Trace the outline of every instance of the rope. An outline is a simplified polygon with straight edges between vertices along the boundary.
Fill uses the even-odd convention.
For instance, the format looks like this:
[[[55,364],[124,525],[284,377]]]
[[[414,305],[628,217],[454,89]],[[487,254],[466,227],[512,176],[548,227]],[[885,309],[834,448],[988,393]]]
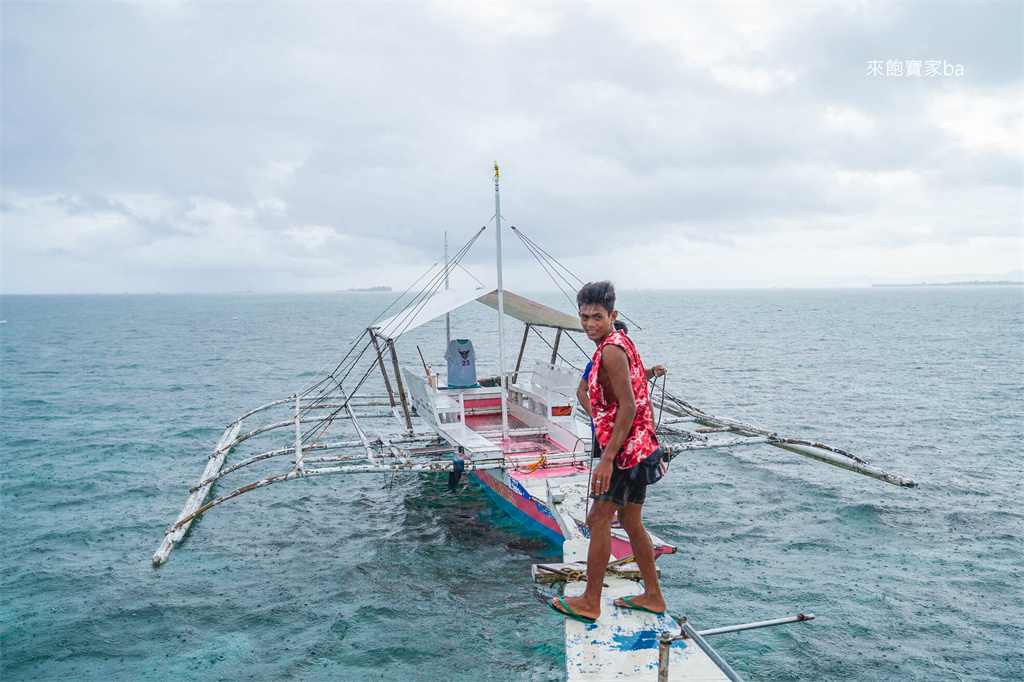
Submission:
[[[566,291],[556,278],[556,272],[553,267],[550,267],[545,259],[541,254],[541,250],[531,241],[522,234],[518,229],[512,226],[513,233],[517,235],[527,249],[535,258],[559,290],[567,299],[574,309],[577,305],[574,297]],[[567,284],[571,286],[570,282],[563,277],[562,280]]]
[[[404,327],[399,330],[396,337],[407,331],[415,319],[415,315],[419,312],[429,299],[431,295],[437,291],[443,282],[444,268],[428,280],[428,285],[414,297],[412,302],[403,310],[406,316],[395,319],[399,324],[404,323]],[[331,374],[303,392],[303,396],[307,395],[330,379],[336,384],[338,388],[343,390],[344,383],[355,370],[371,344],[368,342],[362,346],[355,358],[348,362],[356,346],[353,340],[347,354]],[[482,228],[461,248],[449,263],[449,269],[454,265],[458,265],[460,261],[470,249],[482,233]],[[373,359],[351,394],[356,393],[372,372],[374,363],[380,361],[382,350]],[[316,401],[311,401],[301,413],[311,408],[333,395],[336,391],[332,390],[326,393],[322,392]],[[347,398],[342,407],[337,409],[328,417],[321,419],[320,424],[338,415],[349,403],[351,399]],[[304,434],[304,441],[308,441],[312,434],[316,432],[319,425]],[[416,281],[421,281],[437,263],[435,263],[429,270]],[[364,330],[356,340],[369,332]],[[382,317],[382,313],[375,318],[374,323]],[[338,372],[342,374],[341,378],[335,377]],[[405,296],[407,290],[396,301]]]
[[[526,470],[531,472],[535,470],[540,467],[546,467],[547,461],[545,454],[542,453],[538,461],[526,467]]]
[[[395,316],[395,323],[406,325],[396,334],[392,334],[392,338],[397,338],[410,328],[411,324],[415,319],[416,314],[420,311],[433,294],[443,285],[444,275],[444,267],[440,272],[430,279],[427,286],[420,292],[406,308]],[[458,252],[449,263],[448,269],[459,263],[486,228],[481,228]]]
[[[650,339],[675,360],[688,369],[692,375],[696,377],[701,383],[713,391],[723,400],[734,408],[738,414],[749,420],[751,424],[761,429],[766,429],[760,423],[744,411],[728,396],[714,385],[705,379],[688,363],[677,355],[658,340],[643,327],[633,320],[621,312],[618,314],[639,330]]]
[[[315,401],[311,401],[300,411],[300,415],[334,395],[340,389],[344,395],[344,383],[356,369],[371,344],[369,341],[363,345],[358,354],[348,362],[359,338],[372,332],[364,330],[352,343],[346,356],[329,375],[302,393],[303,397],[328,381],[333,381],[337,388],[326,392],[322,391]],[[400,336],[409,329],[417,314],[444,282],[445,268],[441,268],[439,272],[430,277],[427,284],[396,317],[396,323],[404,324],[392,338]],[[357,393],[374,369],[374,365],[382,359],[383,349],[374,356],[352,391],[346,397],[342,405],[326,416],[320,418],[314,427],[306,431],[302,437],[302,442],[307,442],[315,436],[317,440],[331,423],[351,402],[352,397]],[[458,251],[448,264],[448,270],[456,266],[461,267],[460,262],[472,247],[486,228],[481,228]],[[372,327],[384,314],[408,293],[411,287],[401,294],[384,312],[379,314],[368,327]],[[419,282],[439,263],[435,262],[416,282]],[[343,374],[340,379],[335,375],[339,373]]]
[[[589,361],[592,357],[593,353],[589,353],[583,349],[571,334],[567,336],[573,343],[588,360]]]
[[[703,384],[715,393],[723,400],[754,425],[759,428],[764,429],[758,422],[743,411],[733,400],[714,385],[709,382],[689,364],[669,349],[640,325],[620,311],[619,315],[624,319],[642,332],[677,362],[684,367]],[[572,306],[576,305],[575,300],[566,293],[559,282],[552,273],[556,268],[549,263],[554,263],[582,286],[583,281],[566,267],[527,237],[517,228],[513,227],[514,232],[521,240],[562,293],[569,299]],[[566,276],[559,274],[565,284],[572,284]]]
[[[330,420],[327,424],[309,447],[301,451],[296,458],[296,461],[289,473],[292,473],[301,463],[306,453],[308,453],[316,444],[319,439],[326,431],[334,420]]]
[[[655,434],[658,430],[664,413],[665,393],[665,389],[666,381],[663,374],[662,379],[662,395],[658,418],[655,428]],[[657,389],[658,377],[654,376],[652,380],[652,389],[651,393]]]
[[[565,572],[566,582],[578,582],[586,580],[586,573],[577,569],[567,569]]]
[[[433,263],[425,272],[397,297],[366,326],[366,328],[372,327],[378,321],[401,300],[425,277],[442,262],[443,257]],[[481,227],[449,262],[448,267],[449,272],[453,266],[459,265],[459,261],[469,250],[485,229]],[[326,363],[299,389],[301,394],[305,396],[306,387],[318,377],[343,351],[340,351]],[[350,343],[344,358],[340,361],[338,368],[345,363],[359,339],[365,332],[365,327]],[[442,282],[445,270],[442,266],[440,278]],[[422,293],[413,298],[413,302],[419,297]],[[437,279],[436,274],[430,281]]]
[[[522,239],[529,243],[535,249],[549,260],[554,263],[577,282],[576,286],[580,286],[584,284],[584,282],[556,259],[549,254],[541,247],[528,238],[522,235]],[[563,281],[571,287],[575,287],[566,276],[562,276]],[[516,230],[517,234],[522,234],[514,227],[511,229]]]
[[[531,327],[532,331],[545,342],[549,348],[554,349],[554,345],[535,327]],[[574,369],[581,372],[581,368],[571,362],[560,353],[556,356]],[[572,338],[568,333],[562,336],[565,336]],[[580,348],[581,352],[582,348]]]
[[[474,275],[460,263],[456,265],[458,267],[469,275],[475,281],[482,287],[486,288],[486,285]]]
[[[434,293],[438,291],[444,283],[444,268],[442,267],[438,273],[432,276],[423,290],[415,296],[410,303],[394,316],[395,326],[405,325],[399,328],[399,332],[390,334],[392,339],[397,338],[409,330],[418,313]],[[462,247],[449,264],[449,269],[458,264],[470,249],[483,232],[482,226],[469,241]],[[379,315],[370,328],[381,318]]]

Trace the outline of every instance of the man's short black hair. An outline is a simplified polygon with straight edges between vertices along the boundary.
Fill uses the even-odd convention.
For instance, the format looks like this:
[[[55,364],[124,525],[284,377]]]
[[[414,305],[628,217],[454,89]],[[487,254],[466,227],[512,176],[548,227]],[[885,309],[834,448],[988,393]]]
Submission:
[[[577,294],[577,303],[580,308],[585,305],[591,304],[603,306],[609,314],[613,312],[615,308],[615,301],[616,297],[613,284],[609,281],[602,281],[598,282],[590,282],[584,285]]]

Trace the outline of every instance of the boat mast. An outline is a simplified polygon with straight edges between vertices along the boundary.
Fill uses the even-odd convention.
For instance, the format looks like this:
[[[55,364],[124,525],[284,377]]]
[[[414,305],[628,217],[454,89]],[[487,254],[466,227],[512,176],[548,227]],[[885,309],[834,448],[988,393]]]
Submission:
[[[445,290],[449,290],[449,262],[448,245],[447,230],[444,233],[444,278]],[[451,337],[450,313],[446,313],[445,317],[446,321],[446,343],[445,347],[447,352],[448,343],[450,345]]]
[[[499,323],[499,377],[502,423],[502,439],[503,443],[508,441],[508,412],[506,382],[504,320],[502,265],[501,232],[500,196],[499,187],[499,169],[496,161],[494,167],[496,238],[497,268],[497,292]]]

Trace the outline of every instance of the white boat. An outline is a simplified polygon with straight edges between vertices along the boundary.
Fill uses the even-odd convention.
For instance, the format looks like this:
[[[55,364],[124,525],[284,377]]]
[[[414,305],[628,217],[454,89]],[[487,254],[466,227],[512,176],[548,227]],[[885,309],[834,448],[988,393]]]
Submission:
[[[533,566],[533,579],[539,582],[565,581],[565,595],[582,593],[589,534],[586,524],[591,456],[591,428],[575,398],[580,372],[559,361],[562,336],[583,332],[578,317],[503,290],[501,271],[501,218],[497,168],[495,164],[497,287],[448,288],[449,276],[484,230],[479,232],[451,259],[430,275],[423,290],[408,298],[399,312],[371,323],[345,351],[342,359],[290,396],[262,405],[229,423],[175,522],[169,527],[152,561],[162,565],[197,517],[237,496],[278,483],[312,477],[348,474],[448,472],[452,488],[464,472],[475,479],[495,504],[525,526],[546,536],[563,547],[563,563]],[[601,617],[593,625],[565,619],[567,680],[735,680],[740,678],[707,644],[703,636],[813,618],[801,616],[700,632],[667,616],[613,607],[613,599],[636,593],[638,574],[626,532],[613,528],[612,557],[606,576]],[[672,394],[663,386],[651,394],[658,417],[658,438],[670,454],[703,449],[761,445],[778,447],[897,485],[914,487],[914,481],[880,470],[837,448],[782,436],[748,424],[707,414]],[[500,376],[467,388],[449,387],[447,372],[432,372],[421,355],[410,365],[399,362],[398,347],[403,335],[475,302],[498,309]],[[277,474],[263,477],[206,501],[225,475],[283,460],[287,463]],[[537,361],[528,369],[521,366],[532,330],[554,330],[551,361]],[[506,315],[526,325],[515,369],[507,370],[504,354]],[[652,535],[657,556],[676,552],[673,544]],[[283,433],[286,439],[270,449],[254,446]],[[542,259],[547,256],[525,237],[523,242]]]

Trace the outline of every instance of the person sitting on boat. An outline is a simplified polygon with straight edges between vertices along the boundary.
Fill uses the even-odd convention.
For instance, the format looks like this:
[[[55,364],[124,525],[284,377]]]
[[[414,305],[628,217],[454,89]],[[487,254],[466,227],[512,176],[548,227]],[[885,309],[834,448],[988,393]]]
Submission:
[[[653,545],[642,521],[642,507],[646,493],[646,484],[634,476],[640,468],[660,459],[663,450],[658,445],[646,381],[647,375],[635,346],[625,333],[614,328],[617,316],[614,287],[609,281],[587,283],[579,292],[577,298],[581,323],[586,334],[597,345],[588,379],[588,396],[596,437],[602,448],[601,460],[592,470],[591,497],[595,499],[587,518],[590,535],[587,564],[587,581],[584,593],[576,598],[563,597],[552,600],[549,605],[560,614],[588,623],[594,622],[601,614],[600,601],[605,571],[611,552],[611,524],[617,515],[629,538],[634,557],[644,582],[644,594],[615,599],[617,607],[664,613],[666,606],[657,577]]]
[[[448,388],[453,389],[474,388],[479,386],[477,381],[475,364],[476,356],[472,341],[467,339],[452,339],[449,343],[444,356],[447,362],[448,372],[447,378]]]

